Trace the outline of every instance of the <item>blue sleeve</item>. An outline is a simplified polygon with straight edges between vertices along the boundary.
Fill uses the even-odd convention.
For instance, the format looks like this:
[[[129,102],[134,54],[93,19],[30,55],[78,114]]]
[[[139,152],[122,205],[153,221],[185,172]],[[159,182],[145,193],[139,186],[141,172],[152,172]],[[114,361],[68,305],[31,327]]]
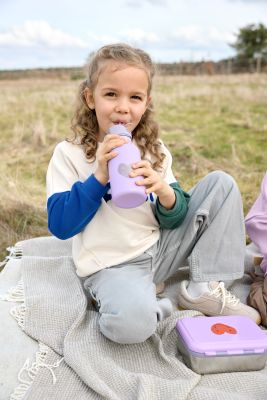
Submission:
[[[109,185],[104,186],[92,175],[84,182],[77,181],[69,191],[54,194],[47,200],[48,224],[48,228],[53,235],[63,240],[71,237],[82,231],[87,224],[91,221],[101,204],[101,199],[107,192],[109,188]]]

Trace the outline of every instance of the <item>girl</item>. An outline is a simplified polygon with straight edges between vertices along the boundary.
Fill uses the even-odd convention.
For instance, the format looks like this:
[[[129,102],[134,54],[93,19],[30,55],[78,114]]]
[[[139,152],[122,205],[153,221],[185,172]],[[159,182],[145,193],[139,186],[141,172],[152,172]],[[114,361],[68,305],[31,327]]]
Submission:
[[[117,44],[103,47],[92,56],[87,68],[87,79],[81,85],[78,105],[72,127],[76,137],[71,141],[63,141],[57,145],[49,165],[47,175],[47,193],[48,225],[51,232],[60,239],[73,238],[73,257],[79,277],[83,278],[85,288],[95,300],[100,314],[99,323],[101,332],[108,338],[119,343],[136,343],[144,341],[155,332],[158,321],[170,315],[172,311],[172,305],[169,299],[157,299],[155,285],[175,274],[189,256],[190,280],[181,282],[179,289],[179,305],[184,308],[198,310],[208,315],[246,315],[259,323],[259,314],[255,309],[243,304],[225,289],[222,280],[230,280],[243,277],[245,238],[241,198],[236,184],[230,176],[222,172],[213,172],[207,176],[187,194],[176,181],[171,168],[172,160],[170,153],[159,138],[158,126],[153,120],[151,91],[154,68],[148,53],[124,44]],[[132,165],[131,177],[143,176],[136,181],[136,185],[144,185],[148,196],[146,203],[134,209],[122,209],[115,206],[109,193],[108,161],[118,155],[114,149],[124,143],[124,139],[116,135],[106,134],[110,124],[130,124],[134,141],[141,151],[142,161]]]

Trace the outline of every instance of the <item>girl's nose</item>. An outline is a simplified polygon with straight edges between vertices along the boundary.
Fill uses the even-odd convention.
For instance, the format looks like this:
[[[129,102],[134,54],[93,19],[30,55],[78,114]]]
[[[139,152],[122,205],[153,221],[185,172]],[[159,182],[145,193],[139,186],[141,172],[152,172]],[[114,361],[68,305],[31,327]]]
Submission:
[[[120,99],[116,105],[115,110],[117,112],[124,113],[128,113],[129,111],[129,106],[127,100]]]

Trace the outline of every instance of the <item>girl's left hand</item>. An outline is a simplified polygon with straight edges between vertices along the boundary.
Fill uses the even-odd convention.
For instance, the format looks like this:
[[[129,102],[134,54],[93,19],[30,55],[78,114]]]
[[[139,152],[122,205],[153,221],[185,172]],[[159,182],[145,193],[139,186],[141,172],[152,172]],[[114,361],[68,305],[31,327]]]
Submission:
[[[145,178],[136,181],[135,183],[140,186],[141,185],[146,186],[146,193],[149,194],[153,192],[157,195],[162,206],[168,209],[172,208],[174,204],[176,199],[175,194],[171,186],[169,186],[155,170],[154,171],[150,162],[146,160],[141,160],[141,161],[132,165],[133,170],[130,174],[130,177],[142,176]]]

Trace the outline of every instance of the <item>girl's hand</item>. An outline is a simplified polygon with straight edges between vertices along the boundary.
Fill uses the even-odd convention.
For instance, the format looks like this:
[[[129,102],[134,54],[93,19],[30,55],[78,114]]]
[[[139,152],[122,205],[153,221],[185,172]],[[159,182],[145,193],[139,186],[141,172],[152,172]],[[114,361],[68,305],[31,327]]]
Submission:
[[[141,161],[132,165],[133,170],[130,174],[131,177],[142,176],[145,178],[134,182],[138,185],[144,185],[146,188],[146,193],[149,194],[153,192],[157,195],[161,205],[167,209],[171,209],[174,206],[176,198],[175,194],[173,190],[161,177],[155,170],[154,171],[150,162],[146,160],[141,160]]]
[[[104,137],[104,139],[101,145],[99,145],[96,154],[96,159],[98,163],[98,166],[94,174],[97,180],[104,185],[106,185],[109,179],[108,169],[107,162],[119,154],[114,149],[126,143],[127,140],[123,137],[119,135],[109,134]]]

